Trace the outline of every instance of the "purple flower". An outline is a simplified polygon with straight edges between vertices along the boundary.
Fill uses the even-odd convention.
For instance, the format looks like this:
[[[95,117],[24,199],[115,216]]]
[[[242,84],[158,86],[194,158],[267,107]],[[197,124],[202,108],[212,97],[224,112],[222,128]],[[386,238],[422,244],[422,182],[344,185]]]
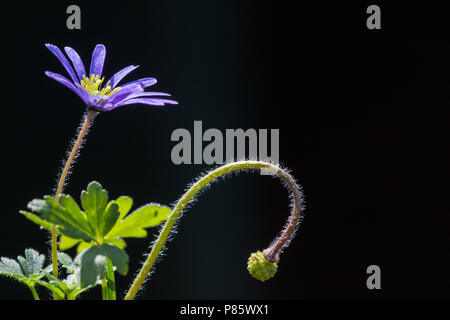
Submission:
[[[72,62],[72,66],[59,48],[50,44],[45,45],[59,60],[69,75],[72,81],[57,73],[46,71],[45,74],[49,77],[57,81],[70,89],[80,97],[88,107],[100,111],[109,111],[121,106],[138,103],[156,106],[162,106],[166,104],[179,104],[175,101],[166,99],[157,96],[170,96],[169,94],[158,92],[145,92],[144,88],[151,86],[158,81],[153,78],[145,78],[137,80],[118,86],[119,82],[129,73],[138,67],[133,65],[127,67],[114,74],[106,83],[103,87],[104,79],[102,72],[106,54],[106,49],[104,45],[98,44],[93,51],[89,74],[86,73],[82,60],[76,51],[68,46],[64,48],[65,52]]]

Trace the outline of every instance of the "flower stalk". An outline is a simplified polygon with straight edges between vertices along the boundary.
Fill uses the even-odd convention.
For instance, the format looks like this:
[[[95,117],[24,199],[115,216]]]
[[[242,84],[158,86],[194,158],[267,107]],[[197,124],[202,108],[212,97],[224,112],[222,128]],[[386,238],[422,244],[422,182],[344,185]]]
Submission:
[[[290,191],[292,198],[292,209],[286,226],[282,231],[280,235],[268,248],[263,251],[263,255],[266,260],[272,263],[277,263],[282,250],[288,246],[290,241],[294,236],[302,217],[301,213],[302,207],[302,193],[294,178],[285,170],[277,166],[270,163],[259,161],[241,161],[224,165],[208,173],[191,186],[174,207],[151,250],[145,262],[126,295],[124,300],[132,300],[135,296],[148,275],[167,239],[174,224],[181,213],[200,190],[218,178],[231,172],[240,170],[253,169],[264,169],[280,177]]]
[[[78,154],[78,152],[91,125],[95,116],[99,113],[92,109],[88,109],[84,117],[84,119],[78,133],[77,139],[75,141],[73,145],[70,153],[66,161],[63,169],[60,176],[56,190],[55,194],[55,198],[57,202],[59,202],[59,198],[63,191],[64,186],[74,160]],[[57,232],[56,225],[52,225],[51,238],[51,244],[53,275],[54,277],[58,278],[57,246]],[[57,299],[56,294],[53,298]]]
[[[94,118],[98,113],[98,112],[92,109],[88,109],[81,126],[79,131],[78,136],[74,143],[71,151],[67,159],[64,167],[61,173],[57,187],[55,195],[55,199],[59,201],[59,197],[63,190],[65,183],[67,177],[74,159],[76,158],[79,149],[91,125]]]

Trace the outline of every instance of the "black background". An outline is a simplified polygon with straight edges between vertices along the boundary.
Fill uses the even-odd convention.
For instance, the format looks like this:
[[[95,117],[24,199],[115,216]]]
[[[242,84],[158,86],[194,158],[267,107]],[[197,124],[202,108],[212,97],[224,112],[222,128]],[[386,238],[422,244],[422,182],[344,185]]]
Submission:
[[[65,190],[76,198],[91,180],[100,181],[112,197],[131,195],[137,207],[152,201],[172,205],[194,178],[212,166],[202,165],[173,165],[170,159],[172,131],[184,127],[193,132],[193,121],[201,120],[205,129],[280,128],[280,161],[293,172],[303,187],[307,205],[300,232],[283,255],[275,278],[262,284],[248,275],[245,262],[250,253],[265,247],[284,225],[289,206],[286,190],[274,179],[256,174],[244,174],[227,179],[204,193],[177,224],[177,232],[137,299],[331,299],[450,298],[450,252],[448,184],[449,172],[449,28],[445,8],[427,1],[355,2],[317,1],[296,6],[284,1],[197,1],[100,2],[10,3],[2,7],[2,174],[3,194],[0,230],[0,256],[15,257],[30,247],[47,254],[49,236],[17,213],[32,199],[52,192],[70,142],[85,111],[81,101],[66,88],[43,75],[45,70],[66,74],[56,58],[44,47],[44,43],[74,47],[88,66],[93,47],[100,42],[108,48],[104,74],[111,75],[126,65],[139,64],[140,68],[127,77],[128,81],[151,75],[159,80],[151,90],[169,92],[181,104],[161,108],[135,105],[98,115]],[[147,239],[129,239],[127,251],[130,256],[130,274],[125,277],[117,275],[118,296],[122,298],[158,230],[157,227]],[[26,288],[4,277],[0,281],[0,299],[32,299]],[[66,7],[71,4],[81,5],[82,30],[66,29]],[[366,7],[378,3],[382,12],[382,30],[366,29]],[[366,268],[374,263],[382,269],[382,290],[368,290]],[[99,288],[83,295],[81,299],[99,299]],[[44,290],[39,291],[43,299],[47,297]]]

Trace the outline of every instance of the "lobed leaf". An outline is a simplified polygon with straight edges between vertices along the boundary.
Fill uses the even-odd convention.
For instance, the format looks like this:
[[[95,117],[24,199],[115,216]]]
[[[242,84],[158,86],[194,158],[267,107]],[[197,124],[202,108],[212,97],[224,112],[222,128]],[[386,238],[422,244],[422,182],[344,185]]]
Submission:
[[[45,196],[44,199],[34,199],[27,205],[31,210],[39,214],[41,219],[52,224],[55,224],[59,226],[59,232],[62,234],[75,239],[81,239],[89,241],[95,237],[88,225],[85,217],[81,212],[76,210],[77,206],[71,198],[67,196],[61,195],[61,198],[64,204],[68,205],[68,209],[58,204],[56,200],[49,196]]]
[[[18,256],[17,260],[22,268],[24,276],[29,277],[33,275],[40,275],[44,262],[45,258],[44,255],[39,254],[36,250],[30,248],[25,250],[25,258],[21,256]]]
[[[120,214],[118,219],[119,221],[122,220],[131,209],[133,204],[133,201],[131,197],[126,196],[122,196],[113,201],[118,205]]]
[[[24,277],[25,276],[20,265],[16,260],[7,258],[5,257],[1,257],[0,260],[0,274],[7,276],[13,277],[19,279]]]
[[[19,256],[16,260],[3,257],[0,258],[0,275],[8,276],[16,279],[26,285],[31,289],[35,284],[39,282],[42,277],[44,277],[45,273],[42,269],[44,261],[44,255],[39,254],[36,250],[32,249],[25,249],[25,257]]]
[[[100,183],[93,181],[88,186],[86,191],[82,191],[81,196],[81,203],[84,210],[86,214],[88,220],[95,233],[98,233],[100,221],[102,220],[108,199],[108,195],[106,191],[102,187]]]
[[[26,249],[24,257],[20,256],[16,260],[3,257],[0,260],[0,275],[10,276],[17,279],[26,285],[31,288],[37,284],[46,288],[57,295],[61,299],[65,299],[74,300],[80,294],[96,285],[100,284],[100,282],[96,282],[82,289],[78,288],[78,282],[75,274],[80,271],[80,267],[76,265],[70,256],[64,253],[58,252],[58,260],[61,265],[70,272],[65,280],[60,280],[56,278],[51,274],[52,270],[52,264],[43,269],[44,261],[44,255],[40,254],[35,249]],[[49,282],[41,280],[45,275]]]
[[[108,235],[108,238],[125,237],[143,237],[147,236],[147,231],[144,229],[146,228],[158,225],[167,219],[172,210],[171,208],[157,204],[149,204],[139,208],[126,217],[121,221],[112,229]]]
[[[43,228],[49,230],[53,229],[52,228],[52,223],[46,222],[48,221],[43,220],[36,215],[28,212],[26,211],[19,211],[21,214],[31,221],[39,225]]]

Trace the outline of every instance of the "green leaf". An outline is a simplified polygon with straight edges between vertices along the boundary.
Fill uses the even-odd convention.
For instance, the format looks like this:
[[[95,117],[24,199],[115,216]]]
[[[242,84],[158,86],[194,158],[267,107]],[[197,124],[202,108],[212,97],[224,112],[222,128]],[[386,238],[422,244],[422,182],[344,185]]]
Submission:
[[[36,250],[32,249],[25,249],[25,257],[19,256],[16,260],[3,257],[0,258],[0,275],[12,277],[22,282],[28,286],[34,286],[34,283],[45,275],[44,271],[42,269],[45,259],[44,255],[39,254]]]
[[[45,196],[44,199],[34,199],[27,205],[31,210],[38,213],[41,219],[45,221],[59,226],[59,232],[62,234],[75,239],[81,239],[89,241],[95,238],[87,224],[86,218],[80,212],[76,212],[71,199],[62,195],[61,197],[65,203],[70,207],[67,209],[58,204],[56,200],[49,196]]]
[[[53,267],[51,263],[50,265],[49,265],[45,268],[43,270],[44,274],[51,273],[53,269]]]
[[[95,233],[89,224],[85,213],[81,211],[79,207],[75,201],[71,196],[61,195],[60,194],[59,201],[60,199],[60,204],[70,215],[80,228],[88,234],[95,234]]]
[[[104,213],[108,199],[108,195],[106,191],[107,190],[103,190],[101,184],[95,181],[93,181],[88,185],[87,190],[82,192],[81,196],[81,200],[82,206],[86,213],[89,223],[95,232],[98,233],[99,229],[99,222],[102,221]]]
[[[70,256],[62,252],[58,252],[58,261],[65,269],[69,271],[68,276],[63,280],[56,278],[51,274],[52,270],[51,265],[47,268],[46,268],[44,273],[49,281],[48,283],[40,281],[36,283],[46,287],[50,290],[56,293],[60,298],[70,300],[74,300],[78,295],[87,290],[97,285],[101,284],[101,281],[97,281],[92,285],[90,285],[84,288],[79,288],[79,284],[78,277],[80,270],[80,266],[76,265]]]
[[[42,219],[53,224],[63,224],[66,222],[60,216],[53,213],[52,210],[53,209],[52,205],[45,200],[41,199],[33,199],[32,201],[28,203],[28,208],[37,213],[40,214],[41,218]]]
[[[77,245],[77,253],[80,253],[85,249],[93,245],[95,245],[95,241],[89,241],[87,242],[83,240],[77,239],[73,239],[69,237],[62,235],[60,239],[59,247],[61,251],[67,250]]]
[[[118,219],[119,221],[123,219],[127,213],[131,210],[133,203],[133,201],[131,197],[126,196],[122,196],[113,201],[118,205],[120,214]]]
[[[65,253],[61,252],[57,252],[57,259],[60,264],[65,268],[73,273],[76,271],[76,268],[74,263],[71,257]]]
[[[105,237],[113,227],[114,228],[115,224],[123,218],[130,210],[132,206],[133,202],[132,198],[127,196],[121,196],[115,200],[108,203],[106,211],[107,211],[104,216],[104,223],[102,232]],[[73,239],[69,237],[65,236],[61,236],[59,246],[61,250],[68,250],[74,246],[78,245],[77,252],[80,253],[85,249],[95,244],[93,241],[88,242],[78,239]],[[122,249],[126,247],[126,242],[122,239],[118,238],[112,239],[104,239],[103,243],[109,243],[114,245]],[[119,214],[117,218],[116,207],[115,209],[116,204],[118,206],[118,210]]]
[[[100,228],[100,236],[103,237],[108,234],[111,229],[113,228],[116,223],[118,219],[120,214],[119,212],[119,208],[117,204],[113,202],[111,202],[108,206],[103,216],[103,220],[101,221]]]
[[[51,196],[44,196],[44,200],[47,204],[49,209],[50,209],[49,214],[58,217],[62,222],[58,223],[64,226],[66,224],[77,229],[89,232],[88,230],[84,230],[84,221],[79,221],[84,218],[73,214],[74,213],[68,210],[59,203]],[[67,199],[67,196],[63,195],[60,195],[60,199]],[[47,212],[44,208],[44,213],[48,213]]]
[[[106,239],[105,238],[104,243],[108,243],[113,245],[119,248],[124,249],[126,247],[126,243],[123,239],[119,238],[116,238],[112,239]]]
[[[70,226],[65,226],[61,229],[58,229],[58,232],[61,233],[61,234],[74,239],[81,239],[86,241],[90,241],[94,239],[93,238],[85,233],[77,229]]]
[[[69,249],[78,244],[79,244],[81,240],[79,239],[73,239],[63,235],[60,238],[59,246],[60,250],[65,250]]]
[[[45,258],[44,255],[39,254],[36,250],[30,248],[25,250],[25,258],[21,256],[18,256],[18,261],[21,267],[22,267],[23,273],[26,277],[30,277],[33,275],[40,275],[44,262]]]
[[[70,272],[65,280],[60,280],[56,278],[51,274],[52,270],[52,264],[43,270],[44,260],[44,256],[40,254],[34,249],[25,249],[25,257],[19,256],[16,260],[3,257],[0,260],[0,275],[10,276],[17,279],[26,285],[31,289],[37,284],[42,286],[55,293],[59,298],[73,300],[81,293],[94,286],[100,284],[99,282],[95,282],[83,289],[77,288],[77,281],[76,274],[79,273],[80,269],[74,262],[68,254],[58,252],[58,260],[61,265]],[[41,279],[46,276],[49,281],[47,282]]]
[[[84,250],[96,244],[94,243],[96,242],[90,241],[92,242],[81,241],[78,246],[77,249],[77,254],[81,253]]]
[[[39,225],[43,228],[49,230],[53,229],[52,228],[52,223],[47,222],[43,220],[36,215],[25,211],[19,211],[21,214],[31,221]]]
[[[22,279],[20,278],[26,277],[25,276],[20,265],[16,260],[7,258],[5,257],[1,257],[0,260],[0,274],[3,275],[13,277],[17,279]]]
[[[120,274],[125,275],[128,273],[128,264],[129,260],[128,256],[124,250],[117,247],[113,245],[107,244],[103,244],[102,247],[103,251],[107,257],[111,260],[112,264],[117,267],[117,270]]]
[[[127,216],[114,227],[110,232],[106,238],[127,237],[146,237],[147,233],[146,228],[158,225],[163,221],[167,220],[168,216],[172,211],[172,209],[168,207],[157,204],[152,203],[139,208]]]
[[[95,245],[88,248],[79,254],[75,259],[75,264],[80,266],[79,278],[80,282],[80,287],[83,288],[95,284],[98,278],[103,278],[106,272],[106,259],[102,252],[101,248]]]
[[[146,205],[128,214],[133,204],[132,198],[125,196],[120,197],[108,203],[108,194],[102,187],[100,183],[94,181],[89,184],[85,191],[81,192],[81,207],[86,211],[81,211],[80,207],[69,195],[60,195],[58,203],[53,197],[47,196],[42,199],[34,199],[27,206],[40,216],[24,211],[20,212],[29,219],[45,228],[50,229],[53,224],[57,225],[61,240],[59,246],[61,250],[66,250],[78,245],[77,252],[79,253],[95,244],[110,243],[122,249],[127,245],[122,238],[129,237],[147,237],[146,228],[155,226],[166,220],[171,211],[169,207],[153,204]]]
[[[124,250],[109,244],[105,244],[100,246],[96,245],[89,247],[78,255],[75,259],[74,263],[80,266],[79,276],[80,288],[84,288],[95,283],[99,279],[105,277],[107,270],[107,257],[111,260],[112,264],[117,267],[117,270],[124,275],[128,272],[128,256]]]

